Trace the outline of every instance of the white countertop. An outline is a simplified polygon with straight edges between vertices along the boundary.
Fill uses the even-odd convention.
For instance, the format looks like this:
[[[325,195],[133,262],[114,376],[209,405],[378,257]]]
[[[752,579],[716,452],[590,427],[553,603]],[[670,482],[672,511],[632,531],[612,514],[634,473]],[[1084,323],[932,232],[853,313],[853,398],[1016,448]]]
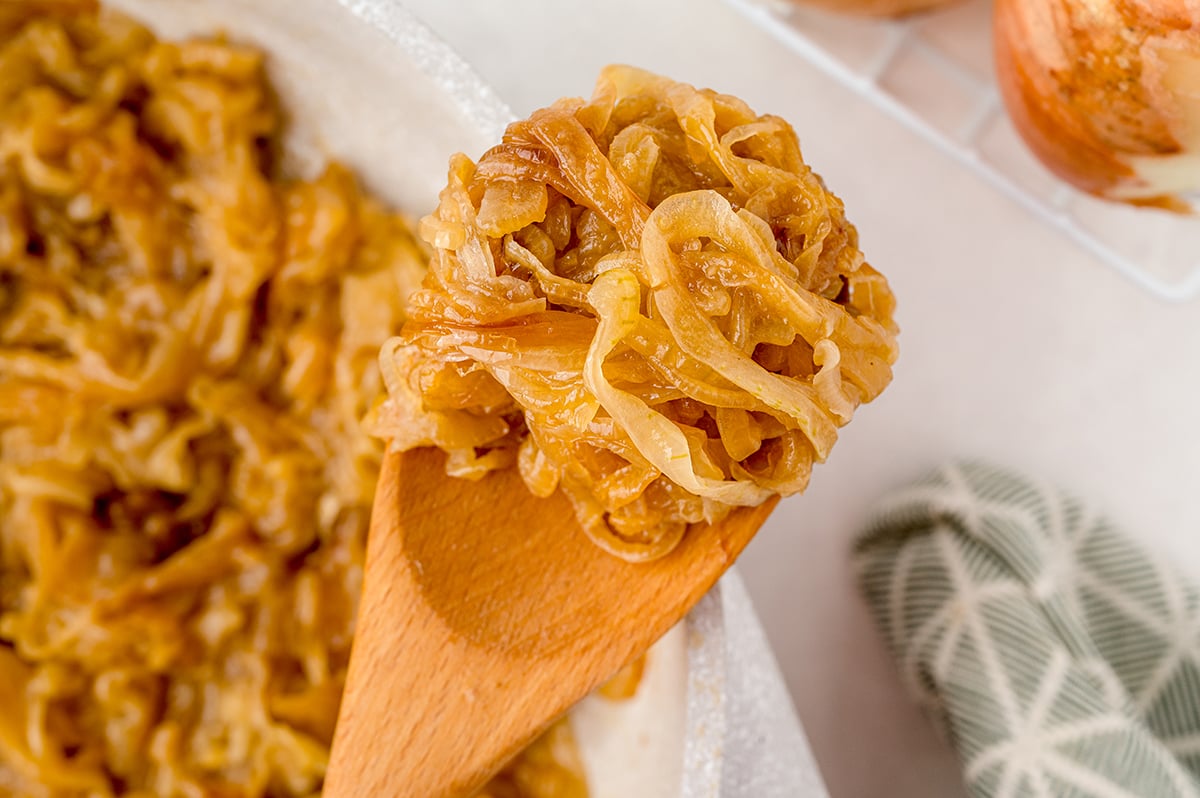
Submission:
[[[1039,475],[1094,501],[1138,537],[1200,577],[1200,495],[1189,487],[1200,470],[1200,414],[1195,396],[1200,385],[1200,305],[1163,305],[1080,251],[932,147],[806,63],[719,0],[404,0],[489,80],[519,115],[566,95],[588,95],[601,65],[624,61],[742,97],[759,111],[783,115],[798,129],[806,158],[845,201],[869,260],[890,278],[900,301],[901,355],[894,383],[875,404],[862,408],[828,463],[817,467],[808,494],[784,503],[744,556],[740,565],[778,657],[833,798],[961,796],[954,758],[908,701],[853,583],[848,548],[873,503],[888,491],[951,457],[983,457]]]

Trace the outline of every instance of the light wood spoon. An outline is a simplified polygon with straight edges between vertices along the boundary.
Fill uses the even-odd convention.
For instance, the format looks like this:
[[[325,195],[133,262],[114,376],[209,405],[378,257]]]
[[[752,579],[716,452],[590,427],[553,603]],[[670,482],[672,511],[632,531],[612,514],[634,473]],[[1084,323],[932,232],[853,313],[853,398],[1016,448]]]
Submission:
[[[442,453],[427,449],[385,456],[371,520],[363,592],[347,681],[324,791],[325,798],[453,798],[470,794],[556,718],[653,643],[684,616],[740,554],[777,502],[737,510],[718,525],[691,528],[675,551],[651,563],[629,564],[601,550],[586,538],[561,492],[545,500],[530,495],[515,468],[491,473],[478,482],[446,477]]]

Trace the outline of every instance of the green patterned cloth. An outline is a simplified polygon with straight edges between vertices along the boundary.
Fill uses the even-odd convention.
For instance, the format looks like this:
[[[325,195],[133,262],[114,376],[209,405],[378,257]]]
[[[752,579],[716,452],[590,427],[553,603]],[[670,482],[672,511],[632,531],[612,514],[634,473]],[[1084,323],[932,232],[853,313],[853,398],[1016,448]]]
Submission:
[[[909,688],[957,748],[972,798],[1171,798],[1200,795],[1200,591],[1167,565],[1152,558],[1087,507],[1052,488],[986,465],[953,465],[889,499],[860,541],[855,552],[863,590]]]

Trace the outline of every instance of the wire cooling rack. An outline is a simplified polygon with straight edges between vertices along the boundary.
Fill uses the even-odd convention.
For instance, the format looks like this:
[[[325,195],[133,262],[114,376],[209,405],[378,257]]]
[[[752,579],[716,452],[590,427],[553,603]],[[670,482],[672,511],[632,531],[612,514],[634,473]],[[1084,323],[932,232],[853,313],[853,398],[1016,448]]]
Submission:
[[[929,14],[898,21],[876,21],[835,15],[782,0],[726,0],[808,60],[925,137],[1093,255],[1153,295],[1169,301],[1184,301],[1200,296],[1200,221],[1185,216],[1100,201],[1077,191],[1056,178],[1029,153],[1006,115],[995,83],[992,56],[990,1],[972,0]]]

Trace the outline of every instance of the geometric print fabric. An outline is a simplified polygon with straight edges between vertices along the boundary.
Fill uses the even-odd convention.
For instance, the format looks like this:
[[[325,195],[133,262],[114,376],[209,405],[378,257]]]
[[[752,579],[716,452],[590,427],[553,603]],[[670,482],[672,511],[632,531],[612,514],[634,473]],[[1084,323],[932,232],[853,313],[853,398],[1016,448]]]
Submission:
[[[980,462],[946,466],[885,502],[856,545],[855,557],[861,588],[911,693],[957,749],[972,798],[1200,798],[1200,592],[1170,566],[1154,559],[1081,503],[1055,489]]]

